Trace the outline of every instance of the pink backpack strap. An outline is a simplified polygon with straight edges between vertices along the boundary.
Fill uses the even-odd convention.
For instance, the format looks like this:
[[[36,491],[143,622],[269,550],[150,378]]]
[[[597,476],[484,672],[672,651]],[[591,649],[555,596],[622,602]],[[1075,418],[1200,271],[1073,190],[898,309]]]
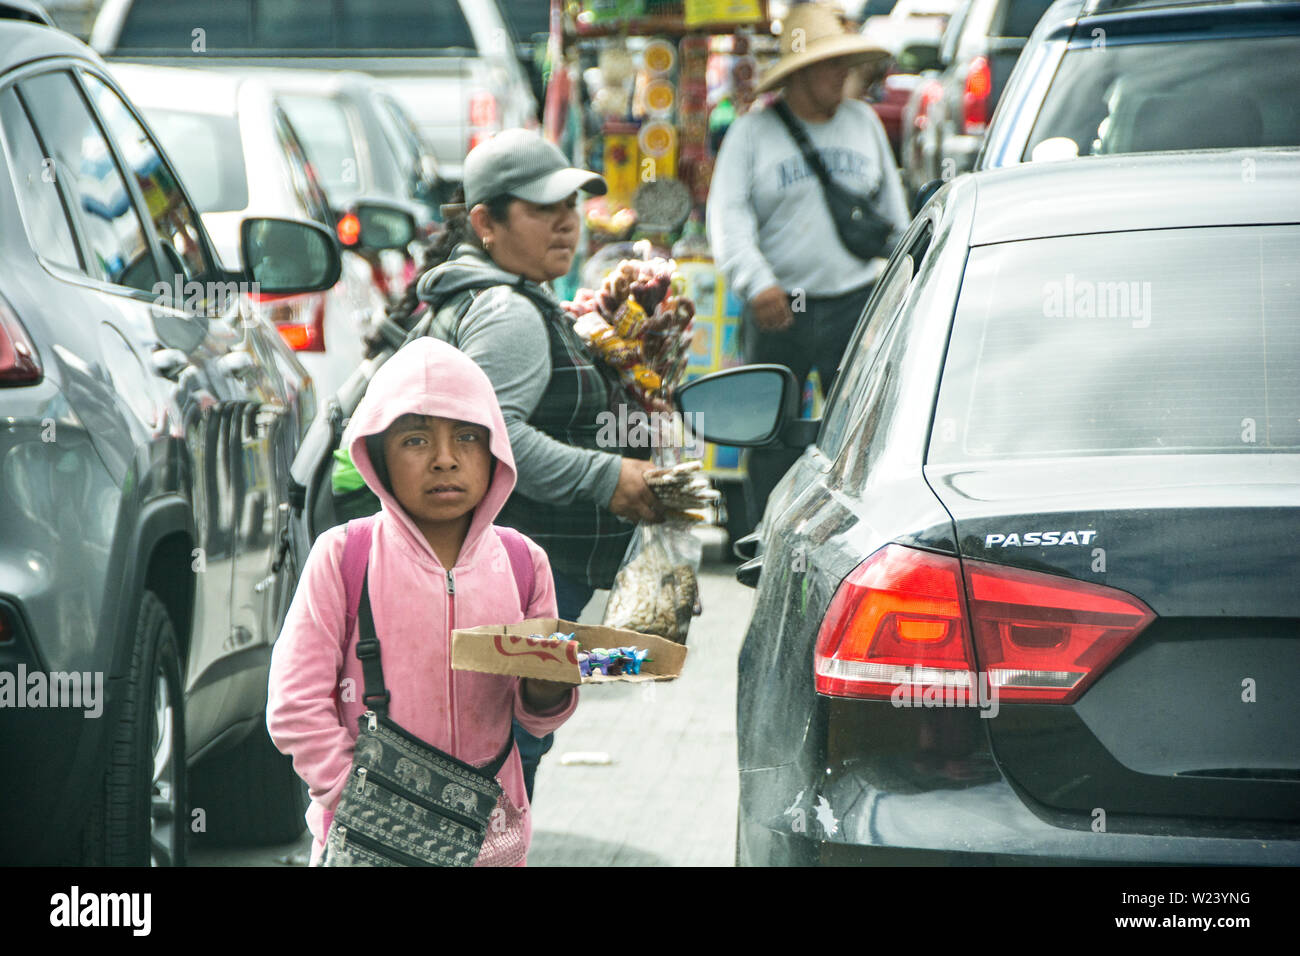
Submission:
[[[534,592],[535,572],[528,546],[523,536],[516,529],[499,526],[493,526],[506,549],[513,573],[523,612],[527,614]]]
[[[341,570],[345,586],[347,614],[345,636],[351,635],[359,609],[361,593],[367,567],[375,515],[350,520],[346,526]],[[506,549],[524,614],[532,602],[535,580],[535,574],[530,552],[522,535],[513,528],[493,526]]]
[[[356,621],[367,567],[375,515],[350,520],[345,527],[345,541],[341,567],[345,588],[347,612],[345,638],[350,636]]]

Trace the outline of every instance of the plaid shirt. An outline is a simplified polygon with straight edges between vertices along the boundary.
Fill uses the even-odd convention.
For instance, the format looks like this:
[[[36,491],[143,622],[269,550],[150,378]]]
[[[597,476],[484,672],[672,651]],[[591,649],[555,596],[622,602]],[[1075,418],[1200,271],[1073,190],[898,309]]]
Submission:
[[[621,403],[631,409],[640,407],[605,365],[596,365],[559,304],[520,282],[512,288],[532,301],[542,315],[550,345],[551,380],[527,423],[558,441],[579,448],[616,452],[625,457],[649,459],[649,448],[611,448],[596,441],[601,428],[597,418],[603,411],[616,413]],[[507,501],[495,523],[516,528],[538,543],[547,553],[554,572],[596,588],[610,588],[636,527],[599,505],[583,499],[564,505],[530,498],[516,491]],[[491,286],[463,290],[438,305],[427,333],[457,346],[459,326],[478,295]]]

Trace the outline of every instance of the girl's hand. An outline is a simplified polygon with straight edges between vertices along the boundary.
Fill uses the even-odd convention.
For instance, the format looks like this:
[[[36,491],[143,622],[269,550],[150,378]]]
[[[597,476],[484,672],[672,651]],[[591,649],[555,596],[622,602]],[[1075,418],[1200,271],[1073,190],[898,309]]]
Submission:
[[[532,711],[543,712],[554,710],[566,702],[574,685],[562,682],[557,682],[531,678],[522,678],[522,693],[524,701]]]

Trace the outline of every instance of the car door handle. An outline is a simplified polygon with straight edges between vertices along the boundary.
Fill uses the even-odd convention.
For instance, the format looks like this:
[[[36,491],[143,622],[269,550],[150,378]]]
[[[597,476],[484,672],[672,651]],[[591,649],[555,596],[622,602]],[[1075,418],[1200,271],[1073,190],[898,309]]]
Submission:
[[[748,587],[756,587],[762,570],[763,556],[758,556],[746,562],[738,567],[735,572],[735,576],[738,582]]]

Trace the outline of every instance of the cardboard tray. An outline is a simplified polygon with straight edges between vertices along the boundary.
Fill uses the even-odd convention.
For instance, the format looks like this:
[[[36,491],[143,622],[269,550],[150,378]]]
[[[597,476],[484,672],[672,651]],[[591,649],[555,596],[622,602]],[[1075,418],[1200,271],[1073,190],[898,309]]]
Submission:
[[[661,637],[622,629],[580,624],[559,619],[532,619],[509,625],[490,625],[453,631],[451,665],[455,669],[533,678],[574,684],[635,683],[672,680],[681,675],[687,652],[686,647]],[[584,650],[633,646],[650,650],[649,659],[643,663],[640,674],[613,677],[597,674],[582,679],[576,656],[578,649],[573,642],[547,638],[531,639],[534,634],[548,635],[557,632],[576,634],[576,641]]]

